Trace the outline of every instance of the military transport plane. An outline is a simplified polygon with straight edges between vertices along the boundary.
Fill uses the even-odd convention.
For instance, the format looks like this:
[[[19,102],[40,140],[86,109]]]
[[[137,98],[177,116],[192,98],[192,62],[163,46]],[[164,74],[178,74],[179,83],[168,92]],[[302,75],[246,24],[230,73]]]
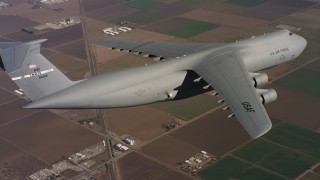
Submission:
[[[287,30],[281,30],[229,44],[207,43],[187,43],[153,42],[124,41],[114,40],[102,40],[95,42],[115,49],[138,53],[143,52],[149,55],[157,56],[161,60],[155,64],[116,71],[95,76],[87,79],[72,82],[40,53],[40,44],[47,40],[39,40],[25,43],[19,42],[6,42],[0,43],[0,52],[1,58],[0,65],[16,84],[22,89],[32,102],[24,106],[24,108],[108,108],[134,106],[163,101],[182,99],[213,90],[215,94],[219,93],[227,105],[224,109],[230,109],[233,113],[229,117],[235,116],[252,138],[256,138],[267,132],[272,125],[263,105],[276,100],[277,95],[274,89],[255,89],[268,83],[268,75],[256,72],[294,59],[301,54],[307,44],[305,39]]]

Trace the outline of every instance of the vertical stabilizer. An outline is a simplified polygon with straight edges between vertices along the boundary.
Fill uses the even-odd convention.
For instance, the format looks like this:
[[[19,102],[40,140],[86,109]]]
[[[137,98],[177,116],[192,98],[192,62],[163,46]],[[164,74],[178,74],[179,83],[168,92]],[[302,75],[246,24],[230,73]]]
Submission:
[[[0,43],[0,66],[11,78],[24,92],[32,101],[34,101],[46,96],[64,89],[73,85],[75,82],[69,79],[43,56],[40,52],[40,43],[41,43],[47,40],[46,39],[39,40],[26,43]]]

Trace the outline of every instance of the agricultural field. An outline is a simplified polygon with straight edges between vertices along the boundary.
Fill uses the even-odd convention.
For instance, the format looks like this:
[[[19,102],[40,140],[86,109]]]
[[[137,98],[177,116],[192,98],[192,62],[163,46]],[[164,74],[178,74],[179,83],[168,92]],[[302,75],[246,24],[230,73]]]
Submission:
[[[21,26],[18,30],[21,30],[23,28],[31,27],[37,25],[44,24],[49,22],[53,22],[61,19],[73,16],[79,16],[80,12],[78,7],[78,2],[73,0],[69,0],[71,1],[65,1],[62,3],[57,3],[53,5],[52,5],[48,8],[32,9],[30,4],[26,3],[29,1],[27,1],[18,5],[12,6],[8,8],[1,9],[0,14],[3,15],[7,15],[7,19],[5,21],[7,26],[3,26],[2,28],[5,29],[10,27],[11,28],[16,28],[17,31],[17,26]],[[11,17],[9,16],[18,18],[19,17],[23,17],[23,21],[18,22],[14,19],[10,19],[13,21],[7,20]],[[31,22],[29,21],[37,22],[37,24],[31,24],[29,25],[25,23],[27,22]],[[13,0],[9,3],[14,2]],[[0,20],[2,22],[3,22],[1,18]],[[18,1],[21,2],[21,0]]]
[[[266,171],[259,168],[256,168],[249,164],[232,156],[229,156],[221,160],[215,164],[210,166],[207,168],[199,172],[198,175],[202,179],[234,179],[248,179],[250,180],[263,179],[267,180],[268,179],[280,180],[285,178],[281,177],[267,172]]]
[[[151,24],[152,23],[169,17],[167,14],[159,12],[153,12],[145,11],[141,12],[141,11],[126,16],[118,17],[120,18],[111,19],[110,22],[116,24],[118,24],[122,22],[123,21],[129,21],[129,22],[138,24],[143,25]]]
[[[183,142],[185,142],[191,145],[208,152],[216,156],[222,156],[236,148],[250,139],[249,135],[245,131],[239,123],[238,121],[232,118],[226,118],[230,112],[227,112],[220,109],[215,110],[217,111],[212,111],[205,115],[201,116],[197,119],[170,133],[168,135]]]
[[[227,0],[226,2],[228,3],[235,4],[243,6],[246,6],[253,7],[264,3],[269,1],[271,0]]]
[[[131,1],[126,4],[126,6],[133,8],[144,10],[151,9],[149,8],[154,8],[157,4],[154,2],[150,0],[137,0],[135,1]]]
[[[202,33],[194,36],[190,38],[192,40],[202,42],[215,43],[228,42],[230,39],[235,37],[242,33],[243,31],[242,29],[225,26],[220,26],[218,27],[213,29]]]
[[[44,42],[41,47],[51,48],[51,47],[63,44],[67,42],[75,41],[81,39],[82,39],[82,29],[80,24],[78,24],[69,27],[57,30],[42,34],[38,35],[34,35],[21,31],[14,32],[9,34],[6,34],[5,37],[10,38],[16,41],[26,41],[24,42],[31,41],[37,39],[48,39],[48,41]]]
[[[63,156],[68,156],[82,149],[102,141],[102,136],[86,129],[77,124],[68,121],[48,111],[41,111],[23,116],[19,111],[15,111],[19,116],[7,123],[0,126],[0,137],[40,159],[48,164],[52,164],[58,160],[61,160]],[[13,113],[4,113],[8,115]],[[5,109],[9,112],[13,112],[9,110]],[[11,133],[13,132],[19,132],[17,133]]]
[[[300,178],[298,179],[301,180],[319,180],[320,179],[320,175],[315,173],[309,172],[307,174]]]
[[[135,152],[132,152],[127,155],[119,159],[117,162],[121,179],[176,179],[187,180],[191,179],[191,178],[180,173],[174,170],[170,169],[166,167]]]
[[[281,123],[270,131],[271,132],[262,137],[265,138],[276,143],[289,148],[296,151],[320,160],[320,154],[319,150],[320,146],[320,134],[303,128],[286,123]]]
[[[269,86],[265,88],[271,88],[275,89],[278,95],[278,99],[274,102],[265,106],[269,115],[274,118],[279,119],[283,121],[288,122],[313,130],[318,130],[320,126],[319,115],[320,117],[319,105],[320,107],[320,98],[307,94],[303,92],[292,90],[279,85],[274,83]],[[284,110],[284,107],[290,110],[288,111]]]
[[[320,97],[320,82],[318,81],[320,77],[320,72],[318,71],[313,70],[305,68],[300,68],[302,69],[297,70],[282,78],[274,82],[277,84],[283,86],[287,88],[306,93],[312,95]]]
[[[320,71],[320,59],[318,60],[317,60],[311,63],[306,66],[305,67],[312,70],[316,71]]]
[[[185,26],[192,23],[196,22],[198,22],[193,20],[180,17],[175,17],[155,23],[147,26],[143,27],[143,29],[150,31],[156,32],[163,33],[169,32],[170,30],[177,29],[177,28]]]
[[[218,106],[217,100],[215,97],[207,95],[208,94],[204,94],[196,96],[187,99],[175,101],[161,102],[153,104],[151,106],[165,111],[179,118],[186,120],[190,120]]]
[[[301,174],[312,167],[320,161],[318,149],[320,145],[319,140],[320,136],[318,133],[290,124],[282,122],[265,135],[243,146],[222,160],[204,170],[199,173],[199,176],[209,179],[214,177],[220,179],[239,178],[240,175],[245,179],[270,179],[268,176],[274,176],[271,179],[296,178]],[[250,173],[251,165],[258,169],[251,172]]]
[[[80,39],[82,40],[77,40],[70,43],[64,43],[63,45],[55,46],[53,49],[60,51],[82,60],[85,62],[87,62],[87,58],[85,45],[84,40]]]
[[[71,71],[76,71],[76,70],[87,66],[86,61],[80,60],[75,58],[75,57],[62,53],[61,54],[57,54],[50,56],[47,57],[56,67],[64,73],[67,73]]]
[[[216,28],[220,26],[220,25],[217,24],[207,23],[199,21],[197,22],[193,22],[189,24],[173,29],[167,32],[167,34],[176,36],[186,38],[188,38],[202,33]]]
[[[120,136],[126,134],[128,134],[142,141],[148,141],[166,132],[162,125],[172,122],[175,119],[167,113],[151,107],[145,106],[137,106],[139,107],[122,108],[108,109],[106,110],[108,118],[108,122],[111,130],[116,133]]]
[[[238,28],[243,29],[247,29],[256,28],[262,25],[264,25],[269,22],[268,21],[260,19],[249,17],[242,16],[231,14],[212,11],[201,9],[196,9],[179,15],[179,17],[201,21],[216,24]]]
[[[141,151],[153,157],[173,166],[174,167],[176,167],[178,163],[180,163],[187,159],[188,159],[195,154],[200,152],[202,150],[185,142],[170,136],[165,135],[146,145],[142,147]]]

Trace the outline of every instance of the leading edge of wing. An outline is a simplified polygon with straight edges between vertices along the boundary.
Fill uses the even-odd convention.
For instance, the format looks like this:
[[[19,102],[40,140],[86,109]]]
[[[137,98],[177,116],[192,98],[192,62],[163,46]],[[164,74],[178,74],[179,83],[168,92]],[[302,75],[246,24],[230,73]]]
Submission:
[[[224,100],[233,112],[241,124],[249,134],[252,138],[256,138],[264,134],[272,128],[272,124],[266,111],[252,83],[242,59],[237,52],[232,50],[218,55],[214,55],[207,59],[203,59],[199,64],[197,64],[194,70],[208,83],[215,89]]]
[[[90,42],[92,43],[118,49],[131,50],[137,52],[141,52],[154,55],[155,56],[166,58],[173,58],[193,53],[203,49],[210,48],[218,47],[224,45],[221,43],[188,43],[166,42],[161,42],[139,41],[131,41],[111,39],[105,39],[101,40],[97,40]]]

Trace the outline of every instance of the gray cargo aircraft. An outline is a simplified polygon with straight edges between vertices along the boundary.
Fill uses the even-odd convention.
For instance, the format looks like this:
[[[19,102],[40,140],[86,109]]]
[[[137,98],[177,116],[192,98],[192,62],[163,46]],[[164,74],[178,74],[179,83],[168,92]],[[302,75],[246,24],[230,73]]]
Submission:
[[[225,44],[211,43],[183,43],[126,41],[112,40],[102,40],[94,42],[116,49],[139,53],[143,52],[149,55],[158,57],[160,63],[112,72],[103,74],[79,81],[71,81],[44,57],[40,52],[40,43],[47,40],[39,40],[25,43],[19,42],[6,42],[0,43],[0,65],[11,78],[24,92],[32,101],[23,108],[65,108],[69,109],[78,108],[110,108],[136,106],[160,101],[177,100],[191,97],[212,90],[220,95],[228,106],[223,109],[230,109],[233,113],[229,117],[235,116],[252,138],[256,138],[267,132],[272,125],[263,105],[276,100],[277,95],[274,89],[256,89],[268,83],[268,75],[256,72],[294,59],[301,54],[307,44],[304,38],[287,30],[280,30],[271,33],[232,43]]]

